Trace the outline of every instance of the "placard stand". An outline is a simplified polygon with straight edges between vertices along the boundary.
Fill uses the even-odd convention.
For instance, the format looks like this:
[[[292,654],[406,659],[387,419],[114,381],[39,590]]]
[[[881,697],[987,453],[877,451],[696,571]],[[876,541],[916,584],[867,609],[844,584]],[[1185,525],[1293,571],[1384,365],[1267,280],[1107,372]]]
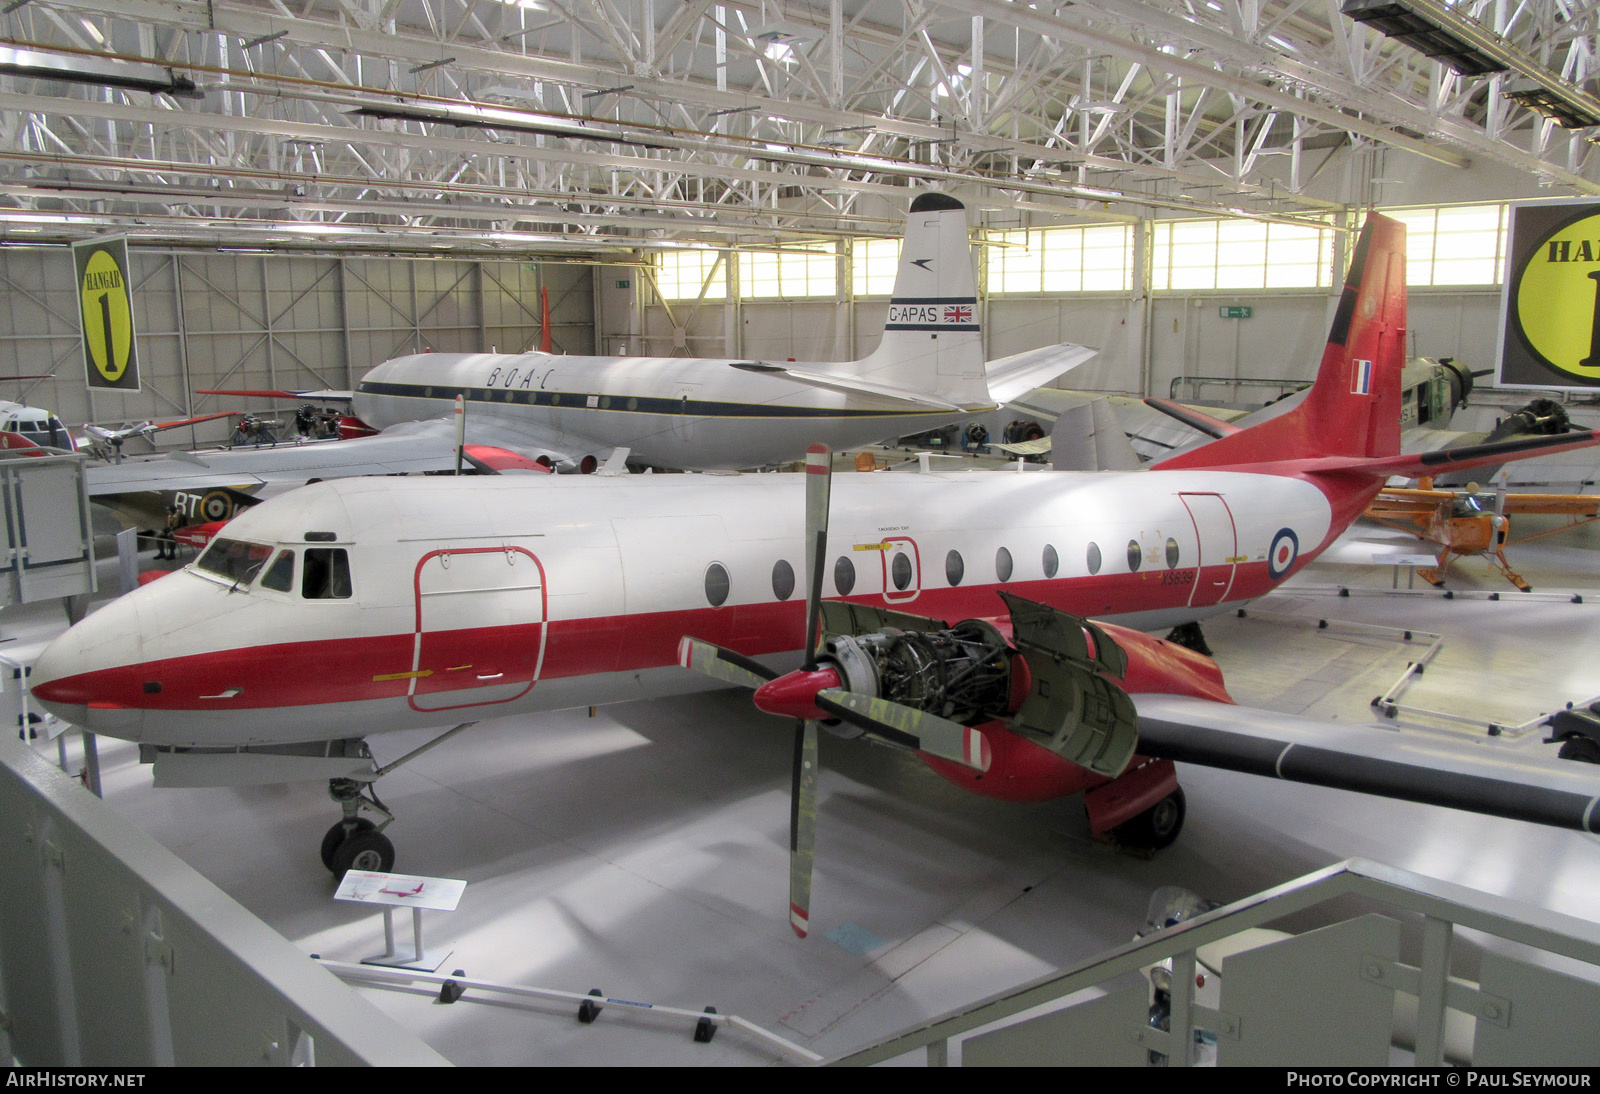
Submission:
[[[350,870],[344,875],[334,899],[383,906],[385,952],[362,959],[361,964],[429,972],[436,972],[449,958],[454,951],[430,954],[426,951],[423,941],[422,910],[454,911],[465,889],[465,880],[436,878]],[[412,914],[412,948],[409,954],[397,951],[394,922],[395,907],[409,907]]]

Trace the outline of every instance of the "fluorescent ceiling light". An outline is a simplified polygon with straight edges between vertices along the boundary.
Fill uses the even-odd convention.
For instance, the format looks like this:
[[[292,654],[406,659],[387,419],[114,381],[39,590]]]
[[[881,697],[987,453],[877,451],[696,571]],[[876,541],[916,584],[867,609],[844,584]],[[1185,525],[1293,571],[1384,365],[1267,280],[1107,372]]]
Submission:
[[[62,214],[47,214],[12,212],[0,212],[0,222],[23,224],[64,224],[86,222],[92,222],[85,218]]]
[[[1510,71],[1517,75],[1502,88],[1507,98],[1555,120],[1566,128],[1584,128],[1600,125],[1600,98],[1569,81],[1482,24],[1438,0],[1345,0],[1341,13],[1402,42],[1468,76]]]
[[[1565,128],[1572,129],[1600,126],[1600,111],[1593,110],[1594,105],[1563,94],[1559,90],[1544,86],[1533,80],[1507,80],[1503,90],[1504,97],[1555,121]]]
[[[1464,75],[1475,76],[1505,71],[1511,67],[1504,59],[1493,55],[1495,42],[1502,41],[1481,25],[1443,6],[1424,0],[1346,0],[1341,9],[1342,14],[1445,64]]]
[[[344,224],[315,222],[289,222],[271,225],[269,230],[285,231],[300,234],[331,235],[378,234],[376,231],[358,226]]]

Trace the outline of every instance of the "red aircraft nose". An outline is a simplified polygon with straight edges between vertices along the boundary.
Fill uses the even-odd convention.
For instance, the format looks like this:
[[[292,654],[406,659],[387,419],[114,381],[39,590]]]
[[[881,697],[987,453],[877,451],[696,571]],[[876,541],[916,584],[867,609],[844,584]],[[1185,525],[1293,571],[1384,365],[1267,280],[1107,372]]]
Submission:
[[[840,687],[842,683],[839,673],[834,668],[820,668],[813,671],[798,670],[772,680],[757,689],[754,696],[754,704],[763,712],[799,720],[828,720],[834,717],[815,706],[815,696],[823,689]]]

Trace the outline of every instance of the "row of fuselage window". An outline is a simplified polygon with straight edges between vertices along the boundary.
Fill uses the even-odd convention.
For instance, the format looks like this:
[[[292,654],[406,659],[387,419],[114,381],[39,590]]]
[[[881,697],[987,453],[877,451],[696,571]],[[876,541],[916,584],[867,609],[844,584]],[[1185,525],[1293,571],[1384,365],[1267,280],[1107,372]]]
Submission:
[[[731,592],[731,577],[723,563],[712,562],[705,572],[705,596],[713,608],[725,604]],[[917,575],[909,552],[897,551],[889,564],[889,580],[895,591],[908,591]],[[779,601],[786,601],[794,595],[797,585],[795,569],[787,560],[779,559],[773,566],[771,577],[773,595]],[[849,596],[854,589],[857,579],[855,564],[849,555],[839,555],[832,569],[836,596]],[[966,576],[966,564],[959,551],[951,549],[945,557],[945,575],[949,587],[959,586]],[[1000,547],[995,554],[995,578],[1001,583],[1011,581],[1014,570],[1013,556],[1008,548]],[[1046,544],[1042,552],[1042,568],[1045,579],[1055,578],[1060,568],[1059,554],[1053,545]],[[1126,556],[1129,572],[1138,572],[1144,563],[1145,549],[1137,539],[1128,541]],[[1086,551],[1087,572],[1091,576],[1099,574],[1104,562],[1099,544],[1090,542]],[[1177,569],[1181,558],[1180,545],[1170,536],[1165,542],[1164,560],[1168,569]]]

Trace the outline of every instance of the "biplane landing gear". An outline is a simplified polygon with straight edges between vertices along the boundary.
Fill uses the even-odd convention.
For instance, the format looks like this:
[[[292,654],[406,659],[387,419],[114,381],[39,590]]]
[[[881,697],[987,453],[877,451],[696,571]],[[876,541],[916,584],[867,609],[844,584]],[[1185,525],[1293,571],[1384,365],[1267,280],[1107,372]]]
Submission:
[[[393,843],[380,831],[393,820],[393,816],[380,802],[370,784],[363,784],[354,780],[341,778],[329,780],[329,794],[344,810],[344,818],[329,829],[322,840],[321,856],[324,866],[340,879],[351,869],[372,872],[387,872],[392,870],[396,857]],[[358,814],[364,807],[383,816],[382,826]]]
[[[1501,548],[1488,555],[1491,567],[1497,570],[1520,591],[1531,592],[1532,588],[1520,575],[1511,569]]]
[[[1113,829],[1110,834],[1118,845],[1127,849],[1152,852],[1166,848],[1176,841],[1184,823],[1186,808],[1184,791],[1180,787],[1148,809]]]

